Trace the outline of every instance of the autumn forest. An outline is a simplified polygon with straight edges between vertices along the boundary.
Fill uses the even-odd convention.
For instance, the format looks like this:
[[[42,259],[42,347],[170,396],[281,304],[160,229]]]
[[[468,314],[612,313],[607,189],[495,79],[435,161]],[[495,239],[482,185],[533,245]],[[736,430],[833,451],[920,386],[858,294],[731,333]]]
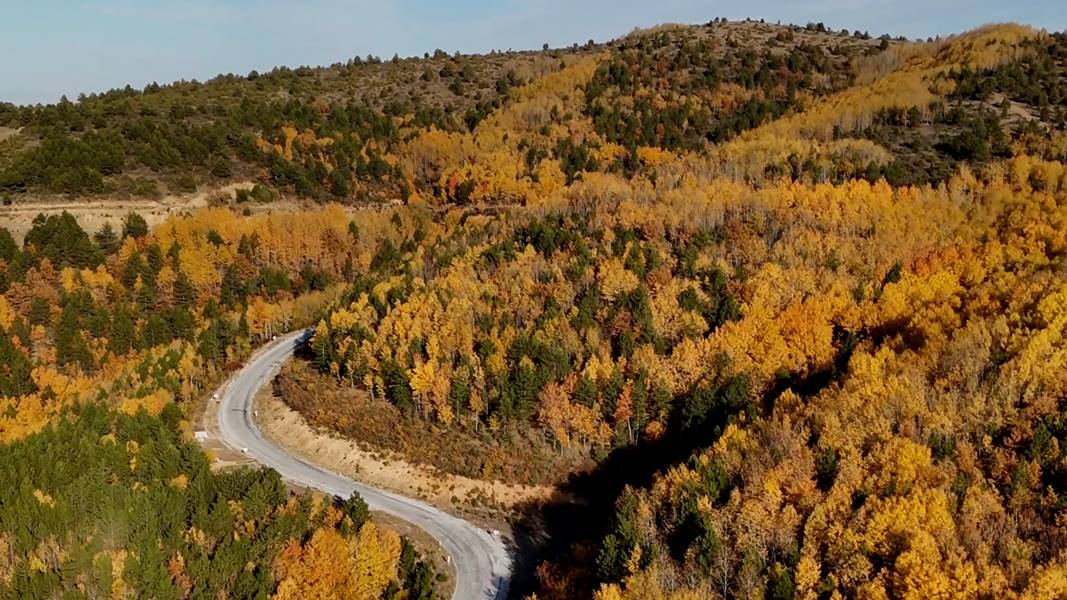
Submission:
[[[396,531],[360,499],[294,489],[269,467],[231,466],[196,441],[216,390],[274,337],[309,327],[314,335],[269,387],[282,404],[318,432],[467,482],[547,493],[493,506],[516,557],[510,596],[532,600],[1067,598],[1067,34],[999,24],[944,38],[912,40],[830,28],[715,19],[705,24],[648,28],[608,42],[482,55],[432,53],[412,58],[357,57],[341,63],[114,90],[35,107],[0,104],[0,196],[5,206],[44,206],[23,232],[0,221],[0,598],[279,598],[425,599],[448,597],[454,575],[417,536]],[[91,230],[59,205],[115,200],[158,203],[202,193],[206,204],[149,221],[134,208]]]

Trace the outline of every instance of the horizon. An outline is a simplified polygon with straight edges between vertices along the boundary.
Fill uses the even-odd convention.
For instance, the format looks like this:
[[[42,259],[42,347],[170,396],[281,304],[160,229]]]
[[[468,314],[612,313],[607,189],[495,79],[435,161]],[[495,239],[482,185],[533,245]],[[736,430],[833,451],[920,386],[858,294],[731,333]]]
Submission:
[[[668,23],[701,24],[719,18],[789,24],[823,23],[830,30],[868,31],[874,38],[884,34],[916,40],[961,33],[989,23],[1016,22],[1047,31],[1067,30],[1067,18],[1053,3],[1043,0],[1024,6],[1006,6],[988,1],[968,4],[966,11],[952,9],[965,4],[956,0],[930,7],[908,2],[905,6],[886,0],[824,0],[803,6],[770,2],[721,2],[709,7],[695,0],[668,0],[653,7],[631,0],[612,3],[612,11],[597,10],[601,0],[567,4],[559,0],[541,0],[520,4],[465,0],[443,8],[421,0],[404,0],[382,8],[363,0],[329,0],[295,10],[274,0],[250,7],[247,0],[196,0],[181,6],[166,1],[144,6],[123,0],[65,6],[58,14],[55,0],[44,0],[31,6],[20,5],[10,34],[0,37],[0,68],[9,82],[0,89],[0,102],[23,106],[46,104],[127,87],[141,90],[152,83],[203,82],[221,75],[267,72],[275,68],[323,67],[370,55],[389,61],[390,57],[418,58],[437,49],[466,55],[539,50],[543,44],[562,49],[591,39],[603,44],[634,31]]]

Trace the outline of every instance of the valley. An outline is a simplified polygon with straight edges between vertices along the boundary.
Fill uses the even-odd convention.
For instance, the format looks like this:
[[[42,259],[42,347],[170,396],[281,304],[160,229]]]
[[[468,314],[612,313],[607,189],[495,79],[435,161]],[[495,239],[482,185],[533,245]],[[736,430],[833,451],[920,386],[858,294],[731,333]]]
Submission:
[[[49,104],[0,108],[0,598],[102,597],[145,598],[652,600],[899,598],[1067,598],[1067,378],[1067,35],[1009,22],[924,40],[826,27],[716,18],[635,30],[610,41],[483,54],[433,52],[402,58],[354,57],[334,64],[116,89]]]

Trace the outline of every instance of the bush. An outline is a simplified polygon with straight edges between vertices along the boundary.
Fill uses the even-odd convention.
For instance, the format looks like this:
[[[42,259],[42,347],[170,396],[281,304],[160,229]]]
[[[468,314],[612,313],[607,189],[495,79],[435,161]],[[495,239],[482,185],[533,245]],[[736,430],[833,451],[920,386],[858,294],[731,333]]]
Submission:
[[[155,199],[162,196],[157,180],[145,178],[134,179],[131,192],[136,196]]]
[[[175,179],[172,188],[175,191],[179,193],[194,193],[197,189],[197,183],[195,177],[187,173],[179,176]]]

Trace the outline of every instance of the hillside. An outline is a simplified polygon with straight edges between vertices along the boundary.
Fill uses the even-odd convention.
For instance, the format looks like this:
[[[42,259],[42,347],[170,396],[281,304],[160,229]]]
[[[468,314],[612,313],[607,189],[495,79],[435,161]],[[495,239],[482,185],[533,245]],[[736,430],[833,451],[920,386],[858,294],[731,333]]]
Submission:
[[[465,130],[501,104],[510,88],[559,69],[560,57],[537,53],[514,53],[491,56],[451,56],[439,52],[428,58],[383,62],[373,56],[323,68],[275,69],[269,73],[219,76],[206,83],[184,82],[135,90],[129,88],[81,97],[79,101],[39,107],[0,106],[0,120],[6,133],[0,153],[0,187],[16,202],[24,194],[64,194],[80,197],[120,194],[145,197],[185,193],[237,179],[257,178],[277,189],[304,197],[327,197],[354,200],[372,195],[375,199],[398,196],[399,179],[388,159],[399,143],[415,132],[433,127],[447,131]],[[562,52],[564,59],[580,53]],[[350,189],[358,177],[360,189]]]
[[[0,107],[0,124],[9,134],[0,149],[0,188],[15,202],[27,194],[114,195],[152,196],[183,193],[238,178],[255,178],[283,193],[316,199],[379,200],[439,191],[441,171],[461,164],[444,164],[428,170],[422,164],[422,141],[433,144],[435,131],[471,135],[493,111],[509,112],[524,101],[524,87],[572,66],[558,84],[579,88],[587,74],[573,66],[588,61],[602,62],[590,86],[598,97],[561,114],[546,105],[524,115],[523,137],[513,142],[528,154],[527,172],[515,176],[530,178],[544,158],[558,159],[569,176],[592,165],[579,162],[581,150],[559,145],[557,137],[537,134],[551,122],[572,129],[592,120],[598,135],[587,144],[657,145],[694,147],[700,139],[719,141],[795,107],[806,99],[840,89],[852,80],[851,62],[880,48],[880,41],[816,30],[760,24],[716,22],[703,27],[667,27],[636,33],[606,45],[588,44],[565,49],[477,56],[436,54],[420,59],[357,59],[325,68],[274,69],[271,73],[221,76],[204,83],[188,82],[109,91],[46,107]],[[667,87],[675,88],[664,101],[677,104],[668,119],[703,121],[687,131],[652,132],[663,125],[650,121],[646,100]],[[620,102],[635,112],[622,123],[627,131],[614,131],[609,123]],[[640,74],[625,73],[630,56],[644,56]],[[653,81],[651,66],[672,76]],[[654,94],[636,93],[648,84]],[[619,92],[620,81],[631,88]]]
[[[348,401],[310,405],[294,393],[289,402],[313,421],[448,470],[522,483],[568,480],[561,488],[596,507],[534,507],[531,535],[548,532],[536,584],[537,598],[572,598],[576,589],[598,598],[819,597],[927,597],[955,589],[960,597],[1041,597],[1061,587],[1064,546],[1055,525],[1062,511],[1059,365],[1065,356],[1057,300],[1062,278],[1064,171],[1056,149],[1061,142],[1062,39],[1007,25],[979,30],[952,40],[871,53],[864,64],[883,73],[810,88],[806,99],[777,115],[772,90],[760,89],[753,120],[731,131],[734,121],[720,118],[713,129],[699,129],[700,92],[686,74],[670,29],[619,43],[620,56],[573,74],[585,77],[583,114],[534,135],[584,137],[587,146],[622,148],[613,167],[565,178],[556,192],[519,191],[529,209],[458,211],[414,227],[418,236],[385,243],[317,332],[311,351],[320,370],[446,432],[413,442],[392,426],[374,435],[352,421]],[[475,180],[471,201],[483,205],[508,186],[473,159],[462,174]],[[459,141],[499,157],[511,147],[489,127]],[[530,91],[528,104],[568,98],[574,88],[557,80]],[[485,121],[516,132],[520,103]],[[576,473],[561,466],[582,458],[598,466]],[[1028,524],[1007,530],[1006,514],[1023,515]],[[1011,548],[1026,548],[1023,563],[1010,559]],[[639,140],[629,165],[625,146]]]
[[[915,42],[807,27],[717,21],[640,30],[612,42],[538,51],[348,63],[112,92],[44,107],[0,107],[0,192],[12,206],[119,202],[124,211],[146,197],[202,198],[205,205],[145,218],[131,211],[117,228],[54,212],[32,220],[21,244],[0,226],[0,462],[31,465],[9,475],[0,517],[0,596],[106,589],[124,572],[132,594],[293,597],[314,593],[315,582],[361,589],[362,582],[318,578],[323,565],[341,555],[359,569],[359,542],[388,559],[374,577],[378,597],[422,597],[433,575],[392,537],[366,535],[343,510],[285,494],[268,472],[216,476],[187,438],[204,397],[260,343],[294,327],[317,326],[308,354],[275,382],[276,393],[315,428],[456,476],[521,486],[556,486],[559,502],[532,502],[510,515],[525,554],[513,591],[539,600],[759,598],[1067,598],[1067,428],[1062,415],[1067,406],[1067,35],[997,24],[945,39]],[[143,489],[171,507],[154,525],[104,534],[109,515],[79,522],[72,499],[116,485],[105,510],[144,514]],[[35,455],[85,452],[84,460],[48,473]],[[215,581],[207,566],[240,564],[250,564],[240,577]]]
[[[787,175],[818,180],[885,176],[896,184],[944,181],[961,162],[979,163],[1007,155],[1011,140],[1038,135],[1035,123],[1063,125],[1063,37],[1047,36],[1013,52],[1029,55],[984,73],[974,67],[996,67],[1011,54],[944,40],[916,45],[826,29],[716,20],[704,26],[668,26],[637,32],[614,42],[543,51],[473,56],[437,54],[424,58],[383,61],[370,57],[322,68],[275,69],[269,73],[220,76],[206,83],[186,82],[112,91],[50,106],[0,108],[0,189],[9,203],[59,194],[75,197],[181,195],[235,181],[259,181],[264,189],[241,200],[268,201],[278,195],[347,202],[423,199],[504,203],[532,200],[528,188],[561,170],[568,183],[583,172],[635,173],[642,163],[641,147],[700,154],[739,136],[747,143],[730,145],[717,167],[749,180]],[[772,121],[797,122],[801,114],[815,114],[824,105],[819,148],[769,147]],[[506,172],[479,173],[475,166],[508,161]],[[870,80],[869,93],[844,93],[852,84]],[[1006,34],[1010,38],[1028,35],[1021,29]]]

